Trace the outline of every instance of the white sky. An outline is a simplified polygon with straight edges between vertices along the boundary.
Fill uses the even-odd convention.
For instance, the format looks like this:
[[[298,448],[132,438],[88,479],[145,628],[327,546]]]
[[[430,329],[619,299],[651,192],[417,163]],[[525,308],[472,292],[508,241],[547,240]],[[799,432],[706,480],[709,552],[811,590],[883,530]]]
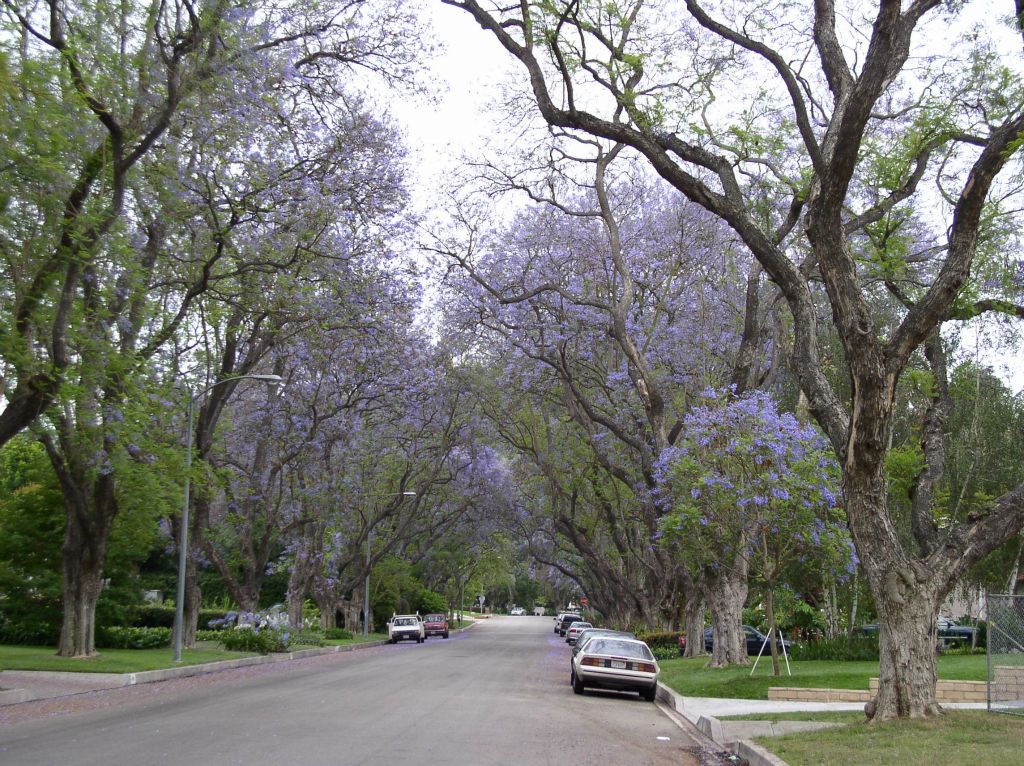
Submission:
[[[443,45],[429,64],[430,74],[428,80],[434,93],[433,100],[423,97],[406,97],[392,102],[388,108],[405,128],[412,174],[413,203],[416,211],[436,213],[441,194],[467,157],[480,158],[500,148],[497,144],[514,140],[513,131],[501,125],[496,105],[500,100],[502,87],[512,82],[521,90],[524,81],[522,69],[491,35],[480,28],[466,12],[442,4],[437,0],[421,0],[424,13]],[[1024,363],[1019,348],[995,353],[990,347],[980,356],[1017,392],[1024,392]],[[1007,0],[974,0],[960,18],[967,20],[966,26],[996,9],[1002,15],[1009,15],[1013,4]],[[1004,26],[998,30],[999,45],[1019,50],[1020,37]],[[976,338],[970,330],[965,330],[961,354],[975,356]]]

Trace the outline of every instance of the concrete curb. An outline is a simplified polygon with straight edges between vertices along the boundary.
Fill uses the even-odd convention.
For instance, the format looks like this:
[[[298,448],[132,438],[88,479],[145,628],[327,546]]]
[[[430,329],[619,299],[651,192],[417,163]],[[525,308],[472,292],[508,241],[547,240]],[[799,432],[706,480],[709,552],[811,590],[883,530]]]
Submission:
[[[786,762],[763,747],[745,739],[729,742],[722,723],[717,718],[686,710],[685,698],[660,682],[658,688],[658,699],[691,724],[691,728],[697,733],[695,738],[705,740],[704,744],[712,749],[730,751],[741,759],[745,759],[750,766],[789,766]]]

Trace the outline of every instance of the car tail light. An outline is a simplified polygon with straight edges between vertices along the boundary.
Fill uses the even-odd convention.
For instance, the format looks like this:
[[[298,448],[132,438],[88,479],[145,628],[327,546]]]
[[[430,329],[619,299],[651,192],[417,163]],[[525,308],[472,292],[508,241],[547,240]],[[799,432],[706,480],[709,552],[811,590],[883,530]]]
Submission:
[[[641,672],[653,673],[656,672],[654,665],[649,663],[634,663],[634,669]]]
[[[584,657],[581,661],[580,665],[586,665],[588,666],[601,667],[603,662],[599,659],[594,657]]]

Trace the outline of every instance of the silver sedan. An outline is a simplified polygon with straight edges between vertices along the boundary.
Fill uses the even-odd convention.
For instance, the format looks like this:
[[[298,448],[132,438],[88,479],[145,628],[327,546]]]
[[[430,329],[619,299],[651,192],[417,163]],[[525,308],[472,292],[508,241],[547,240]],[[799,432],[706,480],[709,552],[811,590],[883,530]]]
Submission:
[[[573,659],[570,679],[575,694],[583,694],[585,687],[635,691],[648,701],[654,701],[657,691],[657,684],[660,668],[649,647],[643,641],[612,637],[594,637],[588,641]]]

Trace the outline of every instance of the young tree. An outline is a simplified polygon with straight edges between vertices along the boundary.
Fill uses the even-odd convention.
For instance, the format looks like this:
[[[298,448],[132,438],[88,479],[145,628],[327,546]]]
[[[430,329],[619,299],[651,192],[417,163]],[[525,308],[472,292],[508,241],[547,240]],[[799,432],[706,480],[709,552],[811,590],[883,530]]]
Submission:
[[[728,629],[740,624],[746,596],[748,573],[759,578],[765,586],[765,604],[769,629],[777,638],[773,596],[783,572],[801,556],[814,559],[822,570],[832,565],[851,566],[844,521],[837,507],[839,490],[834,456],[814,427],[801,425],[791,414],[780,413],[769,396],[761,391],[734,398],[726,392],[707,391],[705,402],[689,411],[680,441],[662,455],[663,487],[671,500],[672,510],[662,518],[663,540],[673,545],[688,565],[703,570],[715,632],[712,666],[747,663],[743,633]],[[774,671],[779,674],[775,641],[771,642]],[[847,562],[837,561],[839,552],[846,553]]]
[[[940,0],[879,0],[872,14],[858,8],[842,19],[833,0],[816,0],[812,14],[786,4],[750,3],[734,10],[690,0],[675,13],[663,2],[640,0],[619,4],[574,0],[501,6],[468,0],[441,0],[467,12],[525,68],[536,106],[550,126],[627,144],[684,195],[725,221],[737,233],[784,295],[793,319],[792,365],[812,411],[832,443],[842,466],[845,507],[862,566],[882,620],[880,690],[867,712],[879,719],[936,715],[934,643],[936,611],[947,593],[972,565],[1018,532],[1024,522],[1024,484],[994,500],[982,516],[942,527],[921,504],[910,544],[901,539],[889,514],[885,465],[897,385],[911,358],[949,320],[996,309],[1024,317],[1015,280],[999,280],[992,288],[969,281],[990,217],[1015,206],[1002,204],[1014,193],[1024,119],[1021,79],[1006,62],[1019,51],[996,43],[996,20],[985,19],[976,33],[950,41]],[[877,281],[866,280],[864,232],[887,216],[902,210],[920,210],[935,232],[894,258],[890,279],[905,297],[892,312],[877,312]],[[851,394],[846,402],[822,371],[817,282],[822,284],[849,373]],[[1017,8],[1006,2],[1015,32],[1023,31]],[[736,95],[728,105],[719,97],[727,87]]]

